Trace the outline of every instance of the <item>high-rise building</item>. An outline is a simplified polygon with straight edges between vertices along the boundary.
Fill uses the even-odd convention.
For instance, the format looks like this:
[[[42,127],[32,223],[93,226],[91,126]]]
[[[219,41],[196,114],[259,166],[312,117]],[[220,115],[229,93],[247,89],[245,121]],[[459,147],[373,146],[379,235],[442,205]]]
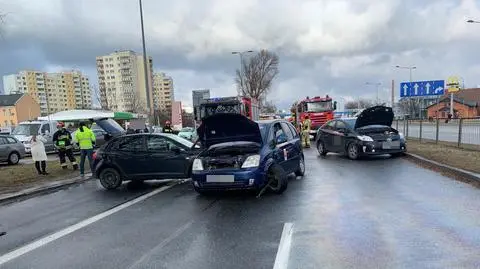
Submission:
[[[127,111],[139,113],[148,113],[153,110],[154,106],[152,91],[153,85],[153,78],[152,74],[153,66],[153,62],[151,57],[149,57],[149,64],[147,65],[148,83],[148,94],[149,98],[147,100],[147,91],[145,83],[145,76],[143,56],[137,54],[133,51],[125,50],[127,51],[116,51],[108,55],[96,57],[98,79],[99,81],[99,88],[101,99],[101,104],[104,109],[119,111]],[[150,102],[150,106],[146,105]]]
[[[183,128],[182,127],[182,106],[181,101],[173,101],[172,105],[171,122],[172,126],[177,129]]]
[[[66,110],[79,109],[90,109],[92,106],[92,100],[89,79],[79,71],[73,71],[54,73],[49,73],[34,71],[21,71],[17,74],[7,75],[3,77],[3,82],[5,94],[25,93],[33,97],[36,102],[40,105],[41,114],[44,115]]]
[[[155,110],[163,110],[170,111],[172,107],[172,103],[174,99],[173,80],[170,76],[168,76],[164,73],[154,73],[153,78],[153,104]]]

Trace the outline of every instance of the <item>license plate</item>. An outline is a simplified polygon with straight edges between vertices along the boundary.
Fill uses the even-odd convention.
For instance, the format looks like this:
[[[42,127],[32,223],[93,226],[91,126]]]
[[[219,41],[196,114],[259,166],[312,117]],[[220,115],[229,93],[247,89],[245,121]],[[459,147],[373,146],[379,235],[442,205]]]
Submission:
[[[207,175],[206,182],[209,183],[233,183],[234,181],[234,176],[232,175]]]
[[[398,141],[394,141],[390,142],[383,142],[382,145],[382,149],[399,149],[400,147],[400,142]]]

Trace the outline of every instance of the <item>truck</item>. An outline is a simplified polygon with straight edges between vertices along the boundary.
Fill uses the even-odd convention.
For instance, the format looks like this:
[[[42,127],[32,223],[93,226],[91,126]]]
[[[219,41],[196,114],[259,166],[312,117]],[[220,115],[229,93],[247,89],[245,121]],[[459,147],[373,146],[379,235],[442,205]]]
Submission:
[[[205,99],[199,106],[199,115],[196,115],[195,121],[200,121],[206,117],[219,113],[237,113],[242,115],[256,122],[259,118],[259,108],[258,103],[255,99],[248,97],[236,96],[231,97],[221,97]]]
[[[324,97],[316,96],[312,98],[308,97],[293,104],[292,109],[292,120],[295,126],[298,128],[300,127],[300,123],[304,120],[306,115],[308,115],[311,121],[311,127],[310,134],[314,140],[318,128],[320,127],[328,121],[334,119],[334,112],[337,107],[337,102],[332,99],[328,94]]]

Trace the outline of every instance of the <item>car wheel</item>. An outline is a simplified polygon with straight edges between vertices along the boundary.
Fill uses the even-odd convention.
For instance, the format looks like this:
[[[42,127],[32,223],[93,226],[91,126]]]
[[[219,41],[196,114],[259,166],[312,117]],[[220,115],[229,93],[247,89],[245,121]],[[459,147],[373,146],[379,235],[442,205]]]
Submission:
[[[18,164],[20,159],[20,155],[16,152],[12,152],[12,154],[11,152],[8,158],[8,162],[10,165],[14,165]]]
[[[327,155],[327,151],[325,147],[325,145],[322,141],[318,141],[317,144],[317,150],[320,156],[325,156]]]
[[[122,179],[119,173],[116,169],[112,168],[104,168],[106,169],[102,170],[99,176],[100,182],[103,187],[108,190],[112,190],[116,189],[121,186],[122,182]]]
[[[300,158],[297,171],[295,173],[296,176],[304,176],[305,172],[305,163],[303,155],[301,155]]]
[[[359,155],[359,153],[358,146],[354,143],[350,143],[347,148],[347,154],[348,158],[354,160],[358,159]]]
[[[276,194],[280,194],[284,192],[287,189],[288,185],[288,180],[287,176],[284,171],[279,165],[273,164],[270,168],[268,174],[267,173],[268,182],[270,190]]]

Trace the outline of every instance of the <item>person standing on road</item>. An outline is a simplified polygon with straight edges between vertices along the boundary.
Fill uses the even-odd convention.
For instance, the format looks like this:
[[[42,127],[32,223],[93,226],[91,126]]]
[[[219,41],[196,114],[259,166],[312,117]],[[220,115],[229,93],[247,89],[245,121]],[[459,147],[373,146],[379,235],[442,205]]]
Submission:
[[[310,148],[310,139],[311,121],[308,115],[306,115],[302,123],[302,140],[303,138],[302,145],[306,148]]]
[[[173,133],[173,129],[171,127],[171,122],[167,120],[165,123],[165,126],[163,128],[163,133]]]
[[[40,135],[33,135],[31,141],[31,150],[32,158],[35,163],[35,167],[39,175],[49,175],[46,171],[46,167],[47,155],[45,149],[44,143],[48,141]]]
[[[80,166],[80,176],[84,176],[85,159],[88,158],[90,169],[93,174],[93,149],[96,139],[96,138],[92,130],[88,128],[84,122],[81,122],[78,130],[75,135],[75,139],[79,145],[81,153]]]
[[[66,130],[64,122],[59,122],[57,125],[58,130],[54,133],[53,137],[53,141],[55,146],[58,151],[59,158],[60,160],[60,164],[63,169],[67,169],[66,156],[67,156],[72,165],[74,170],[78,170],[78,165],[72,151],[72,137],[70,131]]]

